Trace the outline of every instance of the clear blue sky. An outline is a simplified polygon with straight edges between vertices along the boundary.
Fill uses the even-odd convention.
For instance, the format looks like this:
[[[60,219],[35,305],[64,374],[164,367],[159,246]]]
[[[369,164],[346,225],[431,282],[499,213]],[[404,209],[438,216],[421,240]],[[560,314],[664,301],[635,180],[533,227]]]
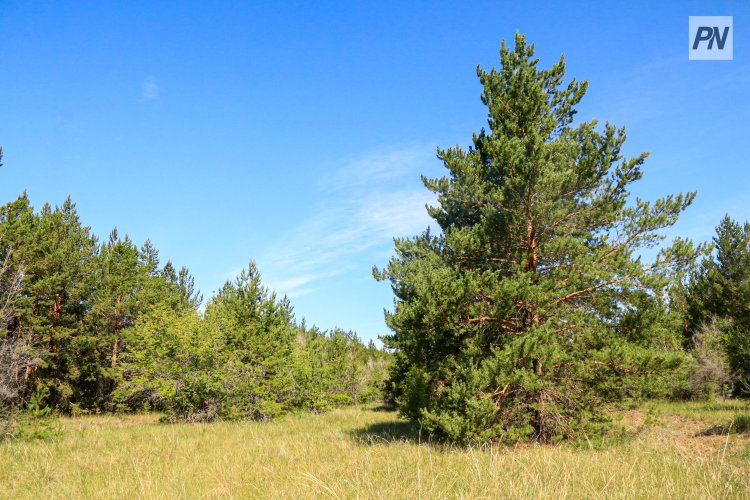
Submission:
[[[389,285],[373,281],[370,267],[387,263],[393,236],[417,234],[430,223],[422,206],[431,199],[419,180],[419,174],[438,175],[443,167],[433,154],[437,146],[468,145],[472,133],[486,124],[475,67],[497,65],[500,39],[511,40],[516,29],[529,35],[546,67],[565,52],[570,76],[590,80],[590,90],[581,107],[581,118],[594,117],[629,127],[628,153],[652,152],[636,194],[648,197],[698,189],[698,199],[673,232],[706,241],[724,212],[742,220],[750,218],[750,166],[747,155],[750,127],[750,2],[569,2],[432,2],[310,3],[212,2],[45,2],[0,0],[0,142],[6,155],[0,175],[0,200],[9,202],[26,188],[34,205],[60,204],[70,193],[86,223],[102,238],[115,226],[138,242],[150,237],[166,260],[189,266],[207,296],[254,258],[268,284],[291,296],[297,315],[324,328],[339,326],[356,330],[365,340],[386,332],[382,312],[392,301]],[[733,15],[735,28],[733,61],[688,61],[688,15]]]

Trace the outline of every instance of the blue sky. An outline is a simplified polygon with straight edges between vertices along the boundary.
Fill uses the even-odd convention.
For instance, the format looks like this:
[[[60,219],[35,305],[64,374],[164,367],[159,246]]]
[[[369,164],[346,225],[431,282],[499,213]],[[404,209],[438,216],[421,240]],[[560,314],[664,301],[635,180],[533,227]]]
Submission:
[[[750,3],[744,2],[566,2],[432,2],[310,3],[214,2],[45,2],[0,0],[0,136],[5,166],[0,172],[0,200],[9,201],[26,189],[37,208],[46,201],[59,205],[70,193],[86,223],[102,238],[115,226],[139,242],[149,237],[161,251],[162,259],[189,266],[207,296],[254,258],[268,284],[290,295],[298,316],[327,329],[336,325],[357,331],[365,340],[386,332],[382,310],[393,302],[388,285],[371,279],[371,266],[385,264],[392,250],[392,237],[417,234],[430,224],[423,205],[431,200],[418,175],[439,176],[444,168],[435,157],[436,146],[469,145],[470,137],[486,123],[475,69],[497,65],[500,39],[512,39],[516,29],[528,35],[545,67],[565,53],[569,75],[591,82],[578,116],[628,126],[627,153],[652,152],[635,194],[650,198],[679,191],[698,190],[697,200],[671,233],[707,240],[726,211],[737,219],[750,219],[750,167],[746,152],[750,127]],[[688,61],[688,15],[733,15],[734,61]]]

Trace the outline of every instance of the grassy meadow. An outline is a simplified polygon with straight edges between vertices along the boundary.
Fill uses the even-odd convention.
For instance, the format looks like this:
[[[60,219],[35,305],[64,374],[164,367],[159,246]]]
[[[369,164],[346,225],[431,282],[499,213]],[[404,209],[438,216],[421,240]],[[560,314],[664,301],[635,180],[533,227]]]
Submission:
[[[469,497],[476,498],[519,497],[613,497],[750,498],[750,435],[733,431],[730,424],[747,410],[747,403],[653,403],[622,413],[621,425],[628,430],[626,435],[611,442],[555,446],[543,445],[460,447],[426,442],[415,428],[393,413],[364,407],[342,409],[321,415],[295,415],[271,423],[160,424],[156,415],[62,418],[62,435],[46,440],[4,442],[0,447],[0,497],[39,498],[207,498],[218,497],[255,498],[267,497],[404,498]]]

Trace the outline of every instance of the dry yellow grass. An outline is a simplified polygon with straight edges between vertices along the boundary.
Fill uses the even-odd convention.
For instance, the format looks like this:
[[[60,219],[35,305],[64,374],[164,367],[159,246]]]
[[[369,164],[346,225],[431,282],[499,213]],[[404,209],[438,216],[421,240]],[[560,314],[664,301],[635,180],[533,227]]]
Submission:
[[[76,418],[63,420],[64,435],[52,441],[10,442],[0,445],[0,497],[41,498],[275,498],[331,497],[336,498],[429,498],[452,497],[491,498],[572,498],[595,497],[622,498],[750,498],[746,436],[699,436],[691,429],[671,428],[668,413],[660,417],[661,423],[649,426],[630,439],[602,450],[548,446],[459,448],[420,443],[418,435],[393,413],[351,407],[322,415],[293,416],[271,423],[232,423],[181,425],[162,425],[153,416]],[[636,423],[638,419],[632,413],[627,419]],[[700,428],[703,420],[690,420]]]

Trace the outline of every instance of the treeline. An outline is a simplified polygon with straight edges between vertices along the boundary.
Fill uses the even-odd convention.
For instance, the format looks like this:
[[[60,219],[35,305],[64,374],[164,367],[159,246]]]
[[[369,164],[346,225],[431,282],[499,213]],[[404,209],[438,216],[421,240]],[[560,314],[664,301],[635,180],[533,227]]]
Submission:
[[[337,330],[325,332],[296,321],[290,303],[264,287],[253,262],[235,281],[226,283],[201,313],[202,299],[187,268],[178,269],[169,261],[162,265],[157,250],[148,240],[140,247],[114,230],[102,244],[82,222],[71,199],[54,208],[47,204],[35,212],[25,194],[0,208],[0,308],[0,414],[32,404],[71,414],[87,412],[157,410],[182,420],[209,420],[217,418],[270,418],[293,410],[318,410],[378,398],[389,356],[371,343],[365,346],[352,332]]]
[[[352,332],[335,329],[326,333],[294,322],[290,304],[286,298],[280,299],[263,287],[256,266],[252,263],[232,282],[228,282],[208,303],[203,316],[194,310],[177,310],[165,303],[155,307],[127,332],[124,338],[127,347],[121,358],[119,385],[114,393],[114,400],[125,409],[136,408],[157,409],[179,420],[208,421],[219,419],[269,419],[293,410],[327,410],[337,406],[376,400],[381,398],[389,355],[370,342],[366,347]]]

